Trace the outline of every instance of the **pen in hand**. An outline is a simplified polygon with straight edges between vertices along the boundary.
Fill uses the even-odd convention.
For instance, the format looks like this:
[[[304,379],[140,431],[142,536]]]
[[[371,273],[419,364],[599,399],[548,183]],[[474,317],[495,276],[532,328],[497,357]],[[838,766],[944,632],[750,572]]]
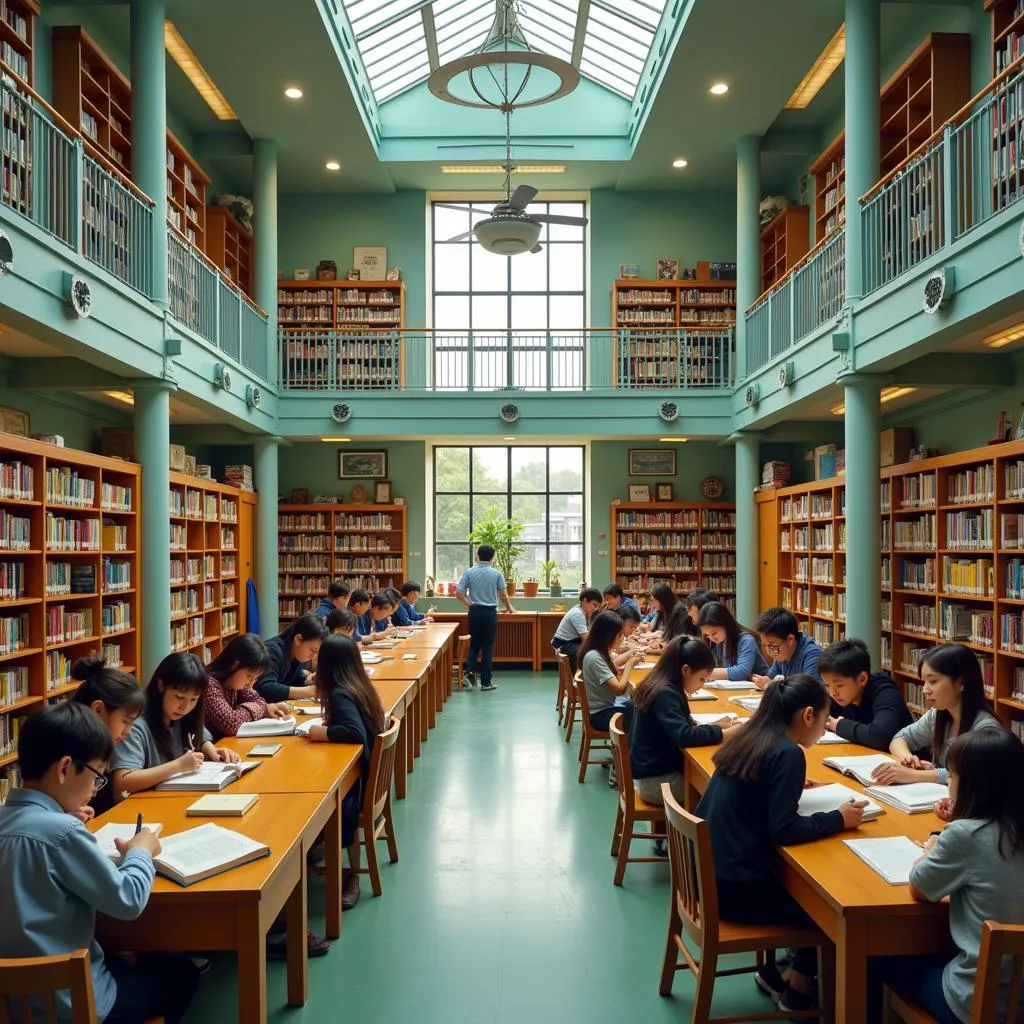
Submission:
[[[191,732],[188,736],[188,740],[189,750],[194,751],[195,749],[195,734]]]
[[[143,815],[141,812],[137,815],[137,819],[135,831],[135,835],[137,835],[141,832],[143,823]]]

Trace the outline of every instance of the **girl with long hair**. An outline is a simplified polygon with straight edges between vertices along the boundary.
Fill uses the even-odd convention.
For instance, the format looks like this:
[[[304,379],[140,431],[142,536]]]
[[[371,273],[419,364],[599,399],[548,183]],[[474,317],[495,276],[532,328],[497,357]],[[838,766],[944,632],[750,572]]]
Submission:
[[[311,665],[321,644],[328,634],[324,620],[314,613],[306,613],[284,631],[266,641],[266,646],[269,656],[269,666],[255,685],[256,692],[268,703],[286,701],[290,699],[313,698],[316,694]]]
[[[622,711],[627,731],[632,725],[633,705],[628,701],[619,707],[615,701],[626,693],[632,668],[642,658],[638,652],[630,652],[620,668],[616,665],[614,653],[623,633],[623,619],[616,611],[601,611],[593,619],[580,651],[580,666],[589,706],[591,726],[601,731],[607,731],[611,719],[615,713]]]
[[[215,740],[228,736],[235,736],[244,723],[268,718],[285,718],[291,713],[285,703],[268,704],[253,687],[270,666],[270,656],[262,639],[255,634],[249,633],[235,636],[207,667],[208,682],[204,702],[204,720]]]
[[[702,635],[711,643],[717,667],[712,671],[711,679],[740,680],[751,680],[755,674],[764,674],[768,666],[761,652],[759,639],[756,633],[739,623],[725,603],[715,601],[702,605],[699,611],[698,622]]]

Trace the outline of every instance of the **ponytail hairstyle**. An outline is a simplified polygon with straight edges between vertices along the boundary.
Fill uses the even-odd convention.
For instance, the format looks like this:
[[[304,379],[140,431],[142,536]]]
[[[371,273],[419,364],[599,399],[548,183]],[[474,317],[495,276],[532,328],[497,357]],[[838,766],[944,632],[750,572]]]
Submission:
[[[726,605],[717,601],[712,601],[701,606],[699,612],[698,623],[699,627],[714,627],[724,629],[726,636],[723,646],[724,650],[724,659],[727,664],[736,664],[740,639],[745,633],[758,639],[753,632],[740,624]]]
[[[999,827],[998,849],[1003,859],[1008,860],[1024,847],[1024,788],[1008,780],[1024,779],[1024,744],[1007,730],[983,729],[960,734],[950,745],[946,757],[946,770],[958,776],[957,794],[952,820],[981,820],[983,825],[993,820]],[[1005,780],[1007,784],[992,784],[996,780]]]
[[[193,653],[178,652],[168,655],[158,665],[146,689],[146,704],[144,716],[158,751],[165,763],[174,757],[171,741],[171,731],[164,722],[163,707],[163,693],[169,689],[199,693],[198,703],[181,721],[182,735],[194,734],[201,746],[204,724],[204,698],[207,681],[207,670],[198,656]]]
[[[614,611],[601,611],[591,620],[587,634],[577,657],[577,662],[581,667],[587,653],[594,650],[599,654],[616,677],[620,674],[612,659],[611,648],[623,629],[623,619]]]
[[[353,639],[342,634],[332,634],[322,643],[318,656],[315,683],[325,726],[331,726],[331,695],[334,689],[340,689],[348,693],[356,703],[364,719],[372,723],[377,734],[386,728],[385,713],[379,695],[369,679],[362,661],[358,646]]]
[[[936,673],[960,682],[962,686],[959,736],[971,731],[979,713],[987,708],[980,663],[972,650],[961,643],[946,643],[929,649],[922,658],[919,667],[919,679],[926,664]],[[936,711],[932,747],[932,759],[938,764],[943,751],[950,741],[953,722],[951,713],[946,709]]]
[[[269,653],[262,639],[257,634],[247,633],[234,637],[207,667],[207,675],[222,683],[236,672],[242,670],[258,671],[260,676],[264,675],[270,666],[270,658]]]
[[[655,666],[647,676],[636,688],[634,694],[634,705],[637,711],[643,712],[650,709],[658,693],[667,686],[673,686],[681,692],[688,717],[689,706],[683,683],[683,668],[688,667],[691,671],[710,670],[715,667],[714,654],[705,642],[681,636],[669,642],[663,650]]]
[[[145,694],[139,682],[130,674],[114,667],[108,667],[104,658],[93,655],[77,659],[71,666],[71,677],[82,682],[71,699],[88,707],[100,700],[107,712],[122,710],[133,719],[143,712],[146,703]]]
[[[764,758],[788,729],[797,715],[809,708],[817,715],[829,707],[830,698],[825,687],[813,677],[805,674],[797,674],[788,678],[770,683],[765,690],[759,707],[743,728],[725,745],[715,752],[712,758],[718,772],[742,781],[753,781],[758,777]]]

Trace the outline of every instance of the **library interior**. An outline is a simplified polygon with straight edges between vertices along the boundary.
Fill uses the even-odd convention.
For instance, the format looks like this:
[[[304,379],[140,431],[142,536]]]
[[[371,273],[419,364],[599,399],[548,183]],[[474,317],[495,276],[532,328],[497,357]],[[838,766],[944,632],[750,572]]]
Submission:
[[[365,1013],[378,1022],[649,1021],[1024,1022],[1024,776],[1024,655],[1024,11],[1024,0],[309,0],[0,0],[0,901],[0,1019],[110,1024],[310,1021]]]

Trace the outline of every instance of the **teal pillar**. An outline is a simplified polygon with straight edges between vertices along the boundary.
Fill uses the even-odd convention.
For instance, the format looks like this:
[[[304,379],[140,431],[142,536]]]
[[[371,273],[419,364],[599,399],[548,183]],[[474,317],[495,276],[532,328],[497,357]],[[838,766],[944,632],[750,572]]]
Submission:
[[[735,377],[742,380],[746,375],[745,310],[753,304],[760,294],[761,272],[761,257],[759,211],[761,196],[761,137],[756,135],[748,135],[737,139],[737,308]]]
[[[760,611],[759,604],[760,576],[758,519],[754,493],[760,481],[759,450],[758,434],[742,433],[734,435],[736,494],[736,614],[739,621],[750,628],[755,627]]]
[[[154,303],[166,309],[168,299],[167,275],[168,269],[166,164],[167,141],[166,104],[166,60],[164,42],[165,0],[131,0],[132,162],[132,180],[154,203],[150,257],[152,275],[150,289]]]
[[[863,375],[852,375],[844,379],[846,474],[846,509],[847,635],[861,639],[867,644],[874,667],[880,664],[880,608],[881,590],[880,555],[880,388],[877,378]]]
[[[845,117],[846,220],[845,224],[846,300],[855,300],[863,295],[863,248],[859,198],[872,188],[880,178],[880,106],[879,102],[880,70],[880,0],[846,0]]]
[[[134,387],[135,454],[142,467],[141,492],[141,564],[145,575],[140,587],[141,664],[137,671],[138,679],[147,680],[158,664],[170,651],[170,524],[168,513],[170,422],[169,398],[176,386],[170,380],[138,382]]]
[[[266,436],[258,439],[254,446],[254,466],[255,486],[258,493],[255,538],[256,583],[261,633],[266,638],[278,633],[278,465],[280,437]]]
[[[277,357],[276,353],[277,321],[278,223],[278,187],[277,142],[269,139],[256,139],[253,143],[254,178],[253,183],[254,227],[254,297],[257,303],[268,315],[268,379],[276,380]]]

